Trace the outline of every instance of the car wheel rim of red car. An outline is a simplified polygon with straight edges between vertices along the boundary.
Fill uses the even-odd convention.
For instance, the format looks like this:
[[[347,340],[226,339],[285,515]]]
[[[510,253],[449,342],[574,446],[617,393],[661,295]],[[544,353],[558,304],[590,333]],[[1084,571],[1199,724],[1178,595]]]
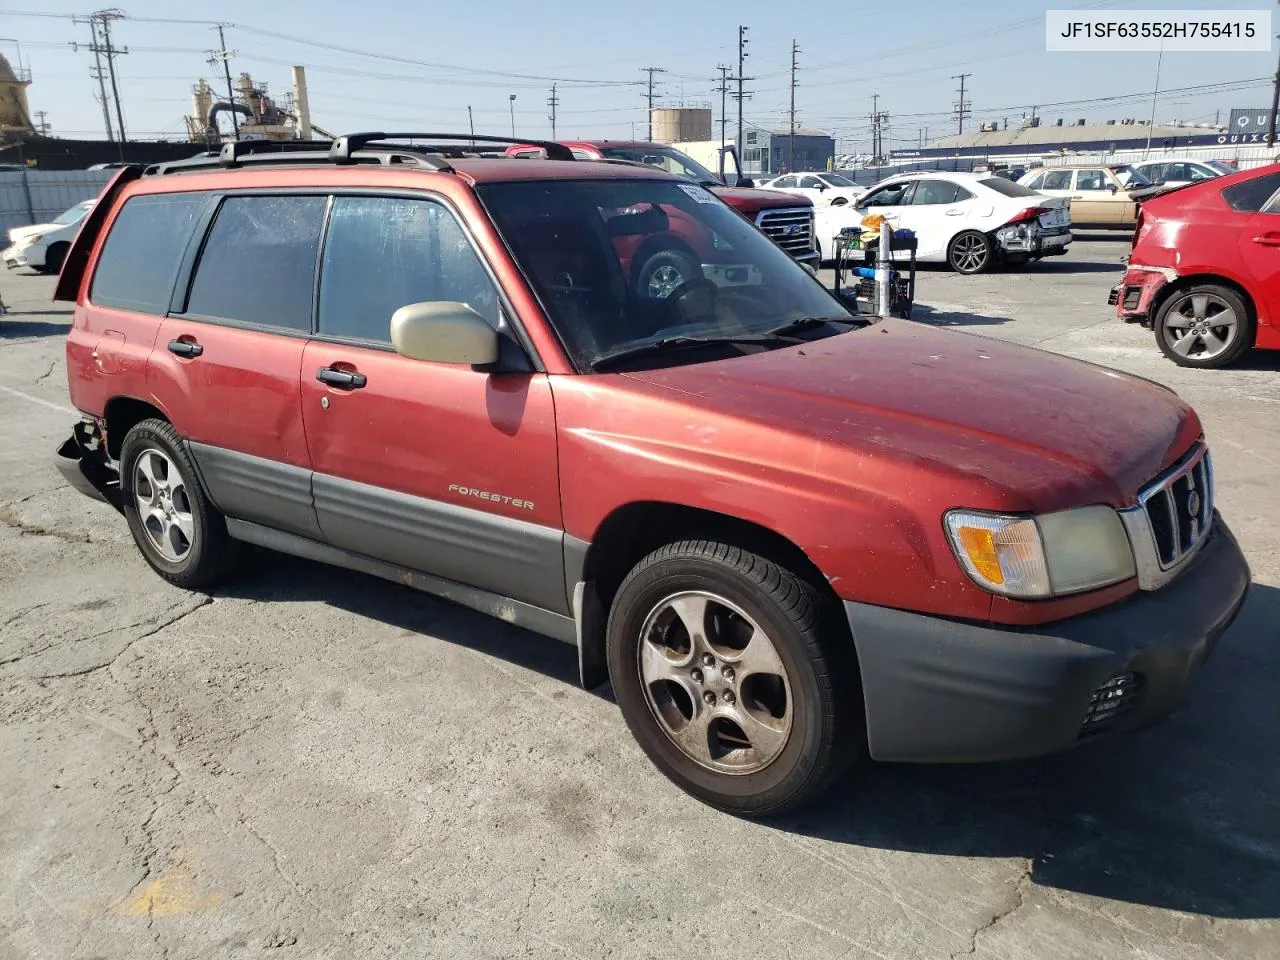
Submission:
[[[759,624],[734,603],[711,592],[695,590],[673,594],[656,604],[642,626],[638,651],[640,679],[651,711],[662,730],[685,755],[703,767],[719,772],[738,775],[755,773],[774,761],[785,747],[792,727],[793,707],[787,672],[772,640]]]
[[[159,450],[147,449],[136,459],[134,466],[134,493],[141,522],[150,543],[169,562],[180,562],[190,553],[194,540],[194,518],[185,480],[172,460]]]
[[[1173,305],[1166,316],[1165,337],[1171,349],[1180,356],[1196,359],[1209,359],[1219,355],[1231,346],[1237,334],[1238,320],[1232,307],[1227,301],[1213,294],[1198,293],[1185,297]]]

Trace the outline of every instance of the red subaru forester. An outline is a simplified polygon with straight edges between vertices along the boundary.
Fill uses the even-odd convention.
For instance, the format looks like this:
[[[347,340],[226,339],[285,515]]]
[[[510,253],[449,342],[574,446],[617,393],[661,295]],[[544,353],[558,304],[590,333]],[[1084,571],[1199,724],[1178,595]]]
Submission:
[[[84,417],[59,452],[65,475],[81,490],[118,504],[147,563],[169,582],[200,590],[235,572],[246,544],[291,553],[401,582],[577,646],[584,685],[610,681],[627,724],[663,773],[704,801],[741,814],[771,815],[810,800],[860,755],[907,761],[972,761],[1033,756],[1153,723],[1173,710],[1245,599],[1251,573],[1215,506],[1211,460],[1196,412],[1159,384],[1043,352],[901,321],[856,315],[767,237],[700,185],[642,166],[575,160],[563,145],[545,144],[548,160],[477,156],[492,139],[367,133],[296,147],[228,143],[219,157],[122,170],[89,216],[63,269],[56,296],[77,304],[66,348],[70,396]],[[713,239],[720,263],[668,290],[635,284],[635,276],[676,217],[694,220]]]

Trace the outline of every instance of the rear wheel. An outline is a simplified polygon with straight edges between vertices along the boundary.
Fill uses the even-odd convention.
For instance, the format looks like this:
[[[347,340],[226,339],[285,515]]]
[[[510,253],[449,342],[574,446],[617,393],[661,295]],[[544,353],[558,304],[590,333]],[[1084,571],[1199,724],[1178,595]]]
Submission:
[[[1198,284],[1178,292],[1167,298],[1158,310],[1154,326],[1157,343],[1164,355],[1182,367],[1217,368],[1231,364],[1251,348],[1255,337],[1253,315],[1245,299],[1235,290],[1219,284]]]
[[[955,272],[966,275],[979,274],[989,269],[994,259],[994,248],[990,237],[979,231],[970,230],[958,234],[951,242],[948,248],[948,263]]]
[[[612,604],[608,628],[608,664],[615,695],[633,735],[656,766],[679,786],[710,805],[745,816],[775,816],[813,799],[854,760],[865,741],[859,676],[847,633],[838,630],[825,601],[813,586],[772,561],[729,544],[710,541],[685,541],[662,547],[641,561],[624,580]]]
[[[228,535],[224,518],[208,500],[199,485],[193,465],[172,425],[160,419],[147,419],[131,428],[122,442],[120,468],[122,506],[135,543],[151,567],[168,582],[184,588],[197,588],[214,584],[229,573],[242,553],[241,545]]]

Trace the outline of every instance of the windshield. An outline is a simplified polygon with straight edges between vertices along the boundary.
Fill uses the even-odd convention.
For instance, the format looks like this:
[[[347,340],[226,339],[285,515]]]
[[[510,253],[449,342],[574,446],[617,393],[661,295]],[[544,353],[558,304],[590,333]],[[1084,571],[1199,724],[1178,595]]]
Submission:
[[[770,330],[809,317],[852,319],[848,309],[776,244],[704,188],[670,180],[610,180],[553,180],[480,184],[476,190],[578,368],[590,369],[603,358],[675,338],[718,339],[689,350],[636,358],[635,364],[659,365],[715,359],[794,343],[796,338],[768,340]],[[848,327],[817,324],[804,339],[833,335]],[[741,343],[752,336],[761,342]]]
[[[84,217],[91,205],[81,203],[69,209],[60,215],[52,222],[59,225],[67,225],[76,223]]]
[[[1151,181],[1134,167],[1126,165],[1122,165],[1110,168],[1124,187],[1141,187],[1154,185]]]
[[[721,185],[721,181],[715,174],[703,167],[691,158],[671,148],[659,146],[651,147],[601,147],[600,152],[606,158],[639,162],[694,181],[703,184]]]
[[[838,187],[852,187],[856,186],[855,182],[839,174],[824,174],[820,177],[830,185]]]

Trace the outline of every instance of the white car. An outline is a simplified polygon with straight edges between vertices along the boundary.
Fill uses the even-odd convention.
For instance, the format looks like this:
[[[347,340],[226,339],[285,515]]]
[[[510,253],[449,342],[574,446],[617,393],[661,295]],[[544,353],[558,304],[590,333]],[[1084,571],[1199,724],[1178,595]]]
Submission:
[[[97,200],[91,199],[76,204],[49,223],[13,228],[8,233],[9,245],[1,255],[8,269],[27,267],[45,273],[57,273],[79,229],[80,224]]]
[[[834,259],[834,239],[843,227],[857,228],[863,216],[884,213],[894,228],[914,230],[918,242],[917,259],[923,262],[944,262],[960,274],[978,274],[1001,262],[1013,264],[1066,253],[1072,238],[1068,199],[1046,197],[996,175],[952,172],[917,172],[892,176],[869,188],[853,207],[815,208],[816,229],[823,261]]]
[[[1228,164],[1215,160],[1202,161],[1183,158],[1154,158],[1130,165],[1151,182],[1169,187],[1179,186],[1238,172]]]
[[[800,172],[780,176],[771,180],[758,182],[758,187],[809,197],[815,207],[823,205],[844,205],[854,202],[865,193],[865,188],[860,187],[850,179],[838,173],[824,172]]]

